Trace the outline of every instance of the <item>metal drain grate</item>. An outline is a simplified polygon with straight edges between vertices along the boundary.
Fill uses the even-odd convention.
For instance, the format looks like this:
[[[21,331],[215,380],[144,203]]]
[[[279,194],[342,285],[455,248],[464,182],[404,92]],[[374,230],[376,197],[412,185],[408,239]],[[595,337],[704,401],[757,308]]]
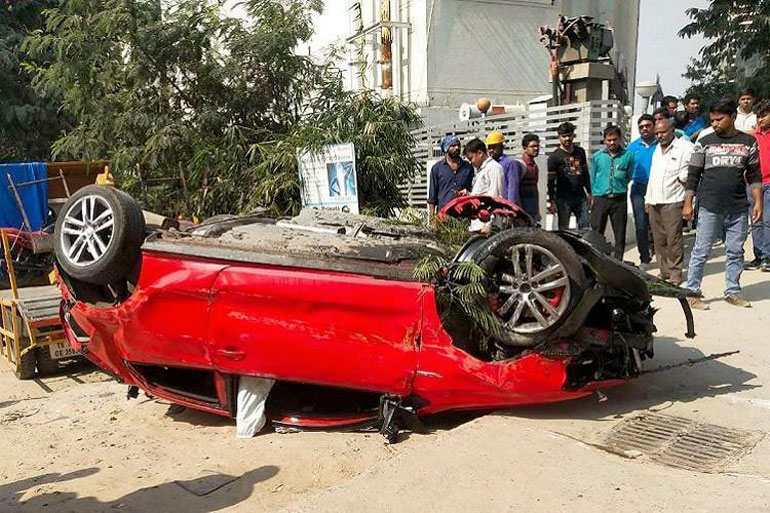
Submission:
[[[763,436],[759,433],[727,428],[710,424],[702,424],[688,419],[654,413],[646,413],[625,421],[613,429],[606,438],[603,444],[606,448],[614,452],[621,453],[632,450],[640,451],[651,459],[663,464],[704,472],[715,472],[744,455],[754,447]]]

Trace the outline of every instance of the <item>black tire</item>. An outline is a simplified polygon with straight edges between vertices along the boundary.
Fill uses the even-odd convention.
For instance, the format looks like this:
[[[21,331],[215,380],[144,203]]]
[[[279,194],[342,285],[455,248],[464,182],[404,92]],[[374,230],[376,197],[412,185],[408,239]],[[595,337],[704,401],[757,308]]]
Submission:
[[[135,200],[123,192],[107,186],[91,185],[77,191],[64,205],[56,224],[54,246],[57,262],[66,273],[73,278],[89,283],[100,285],[117,283],[126,279],[131,275],[140,259],[140,250],[145,234],[145,226],[143,214]],[[90,226],[89,222],[99,218],[97,212],[105,213],[107,209],[111,211],[112,223],[109,227],[101,227],[97,224]],[[104,249],[100,249],[95,253],[81,240],[93,240],[95,232],[99,232],[100,241]],[[77,234],[79,230],[85,230],[76,223],[82,223],[93,230],[83,238]],[[89,204],[85,209],[81,209],[84,203]],[[88,208],[92,211],[87,215]],[[83,222],[88,215],[87,222]]]
[[[38,375],[45,376],[57,373],[60,369],[59,360],[51,358],[49,347],[45,346],[38,348],[37,363]]]
[[[36,348],[29,351],[20,357],[20,364],[15,372],[16,379],[27,380],[35,378],[37,358],[37,350]]]
[[[492,237],[473,254],[473,260],[486,271],[489,280],[490,306],[501,319],[508,324],[508,338],[498,341],[505,345],[516,347],[532,347],[560,335],[571,335],[560,333],[565,322],[582,297],[587,283],[583,266],[577,254],[570,245],[557,235],[535,228],[519,228],[504,231]],[[514,250],[520,257],[519,264],[526,267],[527,253],[531,254],[532,268],[531,277],[525,270],[517,276],[512,259]],[[546,269],[557,269],[556,273],[549,277],[533,280]],[[519,319],[526,319],[526,314],[531,314],[532,322],[516,325]],[[535,318],[535,308],[545,321]],[[543,298],[553,310],[545,310]],[[518,309],[519,303],[525,303],[525,307]],[[558,288],[548,288],[563,282]],[[526,300],[513,299],[513,295]],[[514,312],[504,311],[506,306]],[[503,293],[506,288],[511,294]]]

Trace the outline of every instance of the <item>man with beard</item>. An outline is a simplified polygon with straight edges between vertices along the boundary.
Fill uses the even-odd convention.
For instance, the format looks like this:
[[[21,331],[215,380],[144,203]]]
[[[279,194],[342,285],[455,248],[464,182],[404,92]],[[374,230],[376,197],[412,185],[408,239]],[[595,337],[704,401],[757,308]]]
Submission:
[[[431,168],[428,203],[429,214],[432,216],[446,204],[456,197],[467,195],[472,188],[474,173],[472,166],[461,158],[460,141],[456,136],[451,135],[444,138],[441,144],[442,151],[446,156]]]
[[[699,293],[706,262],[710,256],[712,244],[724,235],[726,252],[725,281],[725,301],[736,307],[750,307],[751,303],[741,295],[740,279],[743,269],[744,244],[748,233],[748,206],[746,188],[747,183],[754,200],[754,207],[751,214],[752,222],[757,223],[763,217],[763,205],[758,145],[755,138],[736,129],[735,124],[737,105],[732,99],[723,99],[714,103],[710,110],[711,126],[715,132],[702,138],[696,143],[689,167],[683,213],[686,220],[694,216],[693,197],[697,188],[699,197],[698,228],[690,260],[686,288]],[[688,298],[692,308],[704,310],[709,306],[699,298]]]
[[[678,107],[678,103],[679,103],[677,98],[673,96],[665,96],[662,100],[661,107],[665,108],[669,113],[672,117],[676,114]]]
[[[476,138],[468,142],[464,149],[465,156],[475,169],[476,173],[473,180],[472,195],[490,196],[494,198],[503,197],[505,181],[503,167],[489,155],[485,144],[480,139]],[[486,235],[490,234],[494,219],[486,222],[476,219],[471,222],[471,231],[478,231],[482,234]]]
[[[539,206],[539,195],[538,191],[539,169],[535,161],[540,152],[540,139],[538,135],[529,133],[525,135],[522,140],[523,153],[521,159],[525,169],[520,184],[520,188],[521,206],[530,216],[536,223],[540,221]]]
[[[558,214],[558,230],[565,230],[569,228],[570,217],[573,213],[576,217],[578,229],[587,229],[590,223],[589,208],[593,201],[591,195],[591,186],[585,150],[578,146],[574,145],[575,131],[576,127],[571,122],[564,122],[558,126],[557,131],[560,146],[549,156],[547,164],[548,170],[548,212],[552,214]]]
[[[520,180],[523,173],[519,162],[513,158],[505,154],[505,137],[500,131],[491,131],[486,138],[486,144],[489,156],[502,166],[504,174],[504,198],[513,203],[520,204]]]
[[[696,140],[701,130],[707,127],[700,111],[701,103],[701,98],[696,94],[691,93],[686,95],[683,101],[685,109],[689,116],[689,120],[684,129],[684,133],[694,141]]]
[[[637,244],[640,255],[641,267],[646,270],[651,260],[649,238],[649,217],[644,208],[644,199],[646,195],[653,155],[658,144],[655,138],[654,129],[654,117],[648,114],[643,114],[638,121],[640,137],[629,144],[628,149],[634,155],[635,167],[633,175],[633,182],[631,188],[631,198],[636,234]]]
[[[635,169],[635,163],[634,154],[622,147],[622,133],[619,127],[614,125],[609,125],[603,132],[604,149],[598,151],[593,154],[590,169],[590,178],[593,201],[593,208],[591,214],[591,225],[592,229],[604,235],[608,221],[611,223],[614,241],[614,249],[613,254],[617,259],[622,260],[625,249],[627,216],[627,196],[628,186]]]

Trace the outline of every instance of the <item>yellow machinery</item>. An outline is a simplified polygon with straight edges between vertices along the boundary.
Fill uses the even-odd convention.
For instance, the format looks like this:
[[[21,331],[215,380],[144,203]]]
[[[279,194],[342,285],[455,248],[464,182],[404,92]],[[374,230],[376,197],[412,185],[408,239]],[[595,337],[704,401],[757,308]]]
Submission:
[[[0,297],[0,354],[14,369],[17,379],[29,379],[35,376],[36,371],[42,375],[58,370],[60,360],[77,356],[69,346],[65,339],[59,315],[59,309],[62,298],[57,287],[39,288],[41,293],[28,297],[20,297],[11,255],[11,249],[7,233],[1,230],[2,245],[10,281],[10,297]]]

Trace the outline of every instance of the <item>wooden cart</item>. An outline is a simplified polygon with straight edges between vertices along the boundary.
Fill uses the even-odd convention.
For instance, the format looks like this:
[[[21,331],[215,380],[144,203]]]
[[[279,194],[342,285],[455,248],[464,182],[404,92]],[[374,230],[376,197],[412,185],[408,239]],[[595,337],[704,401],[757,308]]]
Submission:
[[[75,358],[83,358],[73,351],[65,339],[59,313],[59,309],[62,298],[59,289],[54,286],[17,289],[13,261],[10,257],[10,247],[7,234],[0,231],[3,250],[6,258],[11,285],[10,293],[0,298],[0,354],[14,369],[17,379],[31,379],[36,373],[43,375],[56,371],[63,360]]]

